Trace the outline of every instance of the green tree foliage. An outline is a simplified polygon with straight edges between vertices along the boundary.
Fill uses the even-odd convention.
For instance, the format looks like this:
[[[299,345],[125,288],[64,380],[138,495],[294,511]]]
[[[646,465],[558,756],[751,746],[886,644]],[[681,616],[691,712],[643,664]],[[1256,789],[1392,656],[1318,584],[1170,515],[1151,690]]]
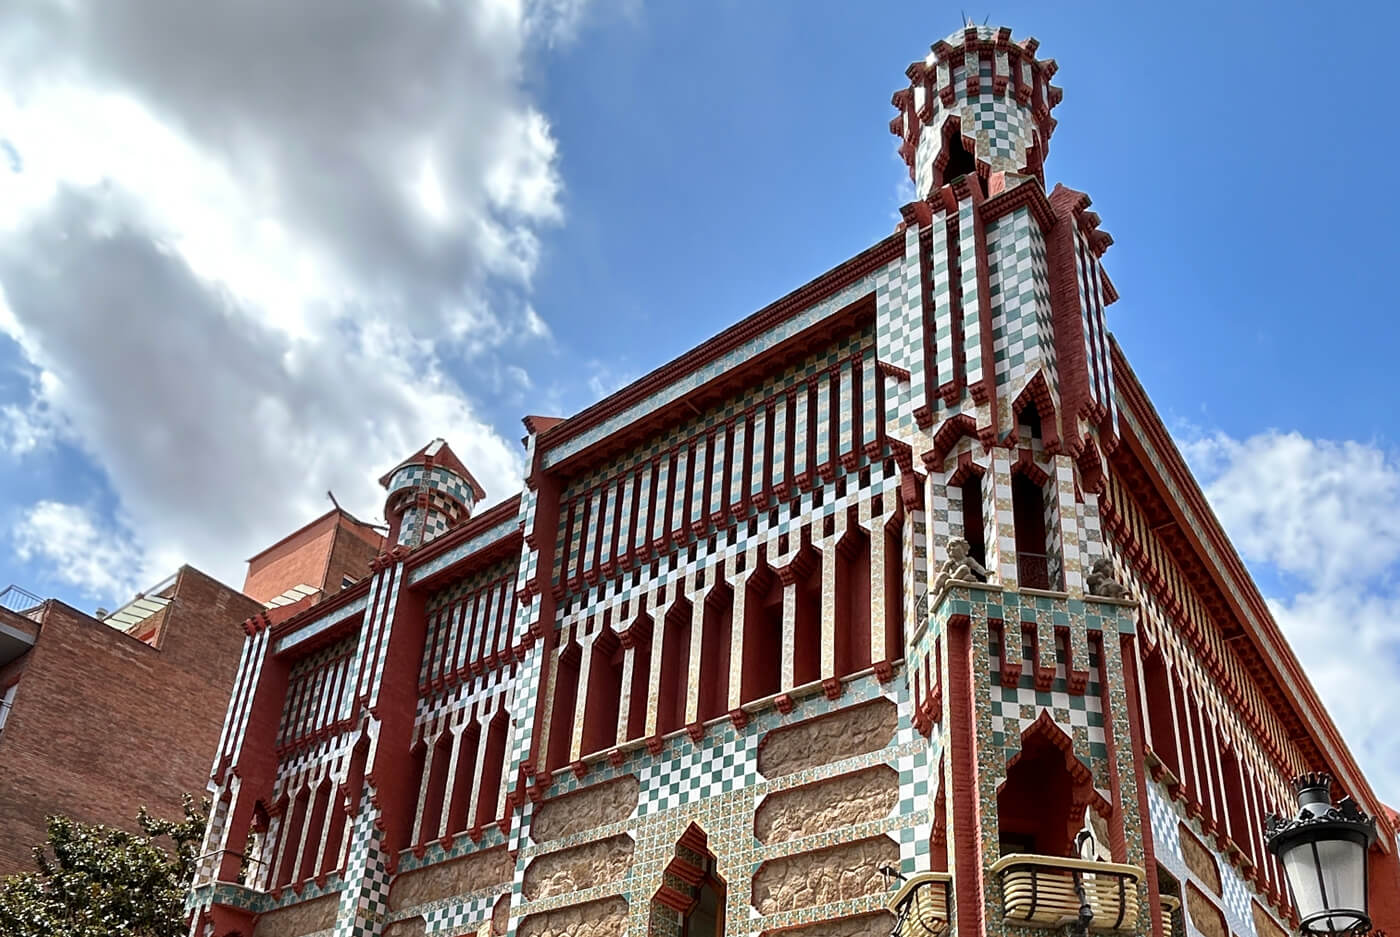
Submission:
[[[178,937],[186,932],[183,904],[205,828],[209,802],[198,805],[186,794],[182,821],[151,818],[143,807],[137,818],[140,834],[82,823],[64,816],[49,816],[47,842],[33,850],[37,871],[7,879],[0,886],[0,934],[10,937]]]

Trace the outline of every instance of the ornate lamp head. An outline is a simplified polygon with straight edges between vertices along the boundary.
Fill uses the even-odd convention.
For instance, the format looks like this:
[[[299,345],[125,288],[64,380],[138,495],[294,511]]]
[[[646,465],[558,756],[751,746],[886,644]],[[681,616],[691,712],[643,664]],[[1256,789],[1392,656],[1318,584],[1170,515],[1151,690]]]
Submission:
[[[1334,805],[1331,799],[1332,778],[1323,772],[1296,777],[1294,785],[1300,807],[1297,816],[1287,820],[1271,814],[1267,819],[1266,837],[1269,850],[1281,860],[1303,935],[1362,934],[1371,928],[1368,905],[1368,874],[1367,851],[1376,839],[1375,823],[1348,797]]]

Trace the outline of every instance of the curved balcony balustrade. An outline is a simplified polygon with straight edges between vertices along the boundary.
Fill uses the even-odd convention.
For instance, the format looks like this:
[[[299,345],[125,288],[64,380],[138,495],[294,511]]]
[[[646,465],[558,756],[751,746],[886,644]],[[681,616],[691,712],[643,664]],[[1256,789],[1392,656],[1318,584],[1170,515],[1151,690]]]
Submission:
[[[988,870],[1000,878],[1005,920],[1041,927],[1056,927],[1080,921],[1090,930],[1101,932],[1132,932],[1137,928],[1138,914],[1137,886],[1144,874],[1142,869],[1131,865],[1027,854],[1013,854],[1002,857]]]
[[[887,905],[896,917],[896,924],[892,932],[892,937],[939,937],[948,930],[951,878],[948,873],[926,872],[915,875],[904,881]]]

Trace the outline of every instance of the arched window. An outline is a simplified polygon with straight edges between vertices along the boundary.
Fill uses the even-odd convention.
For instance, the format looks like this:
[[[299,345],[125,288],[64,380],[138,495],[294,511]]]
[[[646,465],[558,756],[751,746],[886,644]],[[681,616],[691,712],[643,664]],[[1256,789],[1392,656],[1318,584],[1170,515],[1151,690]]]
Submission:
[[[905,635],[905,612],[903,600],[903,522],[892,521],[885,526],[883,533],[885,539],[884,550],[884,603],[886,652],[891,661],[903,656]]]
[[[452,743],[452,734],[444,729],[433,744],[431,757],[428,764],[428,783],[424,792],[421,805],[421,820],[418,840],[419,844],[430,843],[438,837],[442,818],[447,779],[451,767]]]
[[[725,883],[718,873],[714,854],[708,849],[706,834],[693,823],[680,837],[674,856],[664,869],[663,877],[664,883],[652,899],[647,932],[677,934],[681,937],[723,937],[725,930]]]
[[[942,171],[941,176],[943,183],[949,183],[964,175],[976,176],[977,170],[975,157],[965,147],[960,129],[954,128],[945,133],[944,151],[948,156]]]
[[[1022,750],[1008,763],[1006,779],[998,793],[997,804],[1001,854],[1027,853],[1061,857],[1071,856],[1075,832],[1082,827],[1085,807],[1092,805],[1106,817],[1110,809],[1094,788],[1090,770],[1074,755],[1072,740],[1051,719],[1048,712],[1042,711],[1041,715],[1022,735]]]
[[[319,872],[323,833],[333,788],[330,779],[327,777],[322,779],[312,798],[310,815],[297,880],[304,881],[314,878]]]
[[[959,488],[960,495],[962,535],[969,545],[969,555],[984,566],[986,562],[986,550],[982,487],[983,477],[980,472],[970,472]]]
[[[453,782],[447,829],[454,834],[468,831],[470,824],[469,811],[472,788],[475,782],[480,736],[479,726],[473,718],[461,731],[453,777]]]
[[[279,888],[290,884],[296,871],[297,856],[304,827],[309,799],[309,789],[302,785],[293,802],[290,815],[284,812],[284,824],[281,837],[281,852],[275,884]]]
[[[1026,588],[1051,589],[1049,571],[1045,516],[1045,506],[1042,486],[1026,474],[1018,473],[1012,478],[1012,495],[1019,584]]]
[[[791,574],[795,577],[796,603],[794,618],[794,686],[801,686],[821,679],[822,622],[821,617],[822,591],[820,554],[809,544],[805,544],[791,564]]]
[[[487,744],[483,757],[481,780],[477,796],[476,827],[484,827],[497,819],[497,811],[500,800],[507,753],[506,749],[510,718],[509,713],[502,707],[492,719],[488,727]]]
[[[647,716],[651,690],[652,626],[650,617],[642,616],[630,626],[629,633],[632,645],[633,663],[629,696],[629,708],[627,728],[628,741],[639,739],[645,735]]]
[[[1171,689],[1168,682],[1167,669],[1161,650],[1157,648],[1142,657],[1144,684],[1150,728],[1149,743],[1153,752],[1168,770],[1180,781],[1181,777],[1180,761],[1177,749]]]

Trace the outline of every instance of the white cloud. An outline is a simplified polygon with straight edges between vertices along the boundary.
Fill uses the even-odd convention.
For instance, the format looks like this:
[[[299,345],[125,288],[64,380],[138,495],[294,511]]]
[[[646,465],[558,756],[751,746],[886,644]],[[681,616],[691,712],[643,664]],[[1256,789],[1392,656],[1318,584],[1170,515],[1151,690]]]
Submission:
[[[1194,439],[1183,446],[1189,460],[1209,481],[1207,494],[1239,548],[1248,558],[1269,563],[1308,582],[1330,586],[1367,579],[1391,567],[1400,557],[1400,463],[1393,454],[1363,443],[1310,440],[1298,434],[1271,432],[1240,441],[1219,433]]]
[[[1393,804],[1400,800],[1400,751],[1394,742],[1394,727],[1400,724],[1400,695],[1393,690],[1400,677],[1400,513],[1400,457],[1375,445],[1310,439],[1299,434],[1270,431],[1240,441],[1224,434],[1188,434],[1182,448],[1202,482],[1209,501],[1246,561],[1286,573],[1297,586],[1291,594],[1268,597],[1269,605],[1308,675],[1379,795]]]
[[[44,500],[30,506],[14,529],[14,546],[19,559],[25,562],[40,561],[53,569],[56,578],[76,587],[88,597],[127,596],[137,590],[136,581],[130,574],[131,545],[118,540],[102,530],[91,512],[76,505]]]
[[[528,301],[544,230],[563,221],[557,142],[522,85],[532,36],[555,41],[573,28],[583,4],[489,0],[446,4],[422,0],[367,5],[315,0],[291,4],[217,0],[192,6],[180,0],[17,0],[0,5],[0,119],[6,156],[0,174],[0,331],[16,342],[33,378],[24,399],[0,401],[0,439],[16,452],[31,451],[57,433],[100,467],[117,499],[118,532],[85,513],[87,531],[123,547],[91,554],[114,567],[104,577],[87,565],[74,583],[87,590],[124,588],[188,560],[237,585],[244,557],[326,508],[327,487],[358,514],[379,513],[378,473],[434,436],[445,436],[495,498],[517,489],[521,467],[518,444],[486,423],[473,396],[490,388],[458,384],[446,362],[461,362],[463,375],[507,374],[526,389],[531,377],[509,357],[523,343],[549,341],[550,330]],[[70,556],[35,537],[63,504],[33,505],[14,536],[26,559],[60,569]]]
[[[12,404],[0,405],[0,450],[14,457],[24,456],[46,446],[53,437],[53,429],[46,416],[44,408],[40,406],[22,407]]]

